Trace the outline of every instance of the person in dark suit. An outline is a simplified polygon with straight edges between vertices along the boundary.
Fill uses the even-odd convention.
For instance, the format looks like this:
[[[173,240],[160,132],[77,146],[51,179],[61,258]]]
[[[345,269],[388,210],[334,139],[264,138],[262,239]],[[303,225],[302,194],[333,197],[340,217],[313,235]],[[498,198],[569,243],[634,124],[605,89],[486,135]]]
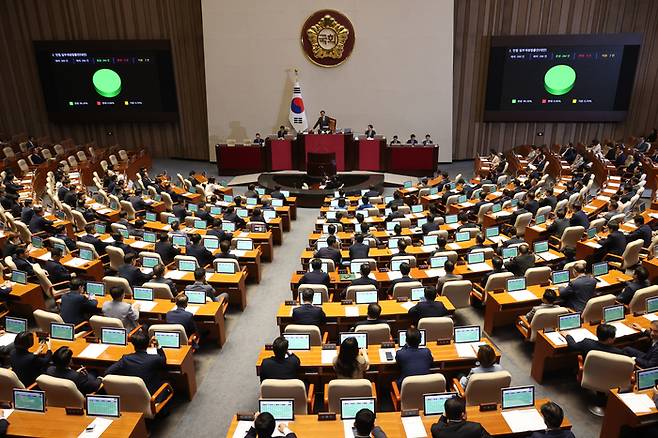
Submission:
[[[646,352],[632,347],[625,347],[622,352],[627,355],[635,358],[636,367],[645,368],[649,368],[658,366],[658,321],[651,321],[650,328],[644,331],[642,329],[640,325],[636,323],[631,324],[632,328],[639,331],[643,331],[644,334],[644,335],[649,337],[651,345]]]
[[[279,139],[283,139],[288,133],[288,132],[284,125],[282,125],[279,128],[278,132],[277,130],[277,138]]]
[[[650,286],[648,270],[644,266],[640,266],[635,269],[632,281],[625,282],[625,286],[620,293],[616,297],[618,301],[624,304],[629,304],[631,301],[635,293],[636,292],[641,289]]]
[[[155,246],[155,252],[159,254],[164,264],[169,264],[174,261],[175,256],[180,255],[180,250],[173,246],[169,237],[167,233],[163,233],[159,235],[159,239]]]
[[[42,207],[34,207],[34,213],[28,225],[29,230],[33,233],[45,232],[51,234],[56,231],[52,221],[45,219],[44,214],[45,214]]]
[[[373,128],[373,124],[369,124],[367,129],[365,132],[365,136],[370,139],[374,138],[375,134],[376,136],[376,132]]]
[[[219,249],[220,251],[216,254],[214,258],[217,259],[221,258],[239,260],[239,259],[235,254],[231,254],[230,252],[231,246],[231,242],[228,240],[224,240],[220,241]]]
[[[212,223],[212,228],[207,230],[206,235],[218,237],[220,241],[225,240],[231,241],[233,236],[232,237],[232,233],[227,232],[222,229],[222,220],[219,218],[215,218],[213,221],[208,223]]]
[[[131,254],[136,254],[136,250],[127,244],[123,242],[123,236],[119,233],[113,233],[111,236],[114,241],[110,243],[109,247],[110,246],[113,246],[121,249],[124,253],[124,255]]]
[[[254,425],[249,430],[245,436],[245,438],[271,438],[273,435],[276,428],[283,438],[297,438],[296,434],[289,430],[286,423],[282,423],[277,426],[274,417],[268,412],[263,412],[258,415],[254,421]]]
[[[262,361],[260,375],[261,382],[266,379],[297,379],[298,377],[301,365],[300,359],[293,353],[288,353],[288,348],[289,344],[287,339],[281,336],[273,340],[272,349],[274,356],[267,358]]]
[[[143,380],[151,396],[161,387],[164,382],[160,376],[166,369],[166,357],[164,351],[159,346],[155,338],[150,339],[150,344],[157,348],[157,354],[148,354],[149,340],[145,333],[139,331],[131,336],[130,340],[135,349],[134,353],[123,355],[121,359],[110,366],[107,370],[105,375],[118,375],[138,377]],[[169,394],[162,394],[165,397]]]
[[[564,430],[560,429],[564,418],[564,412],[560,406],[553,402],[550,401],[543,404],[540,409],[541,414],[547,427],[546,431],[534,431],[530,438],[576,438],[571,430]]]
[[[10,424],[6,418],[4,417],[4,413],[2,409],[0,409],[0,438],[2,438],[6,437],[7,431]]]
[[[589,227],[589,220],[586,213],[582,209],[582,205],[576,202],[572,207],[573,213],[571,217],[569,222],[570,226],[581,226],[585,228],[586,231]]]
[[[392,145],[400,145],[401,143],[398,137],[398,135],[393,135],[392,139],[390,143]]]
[[[368,285],[372,285],[379,290],[379,284],[374,278],[370,278],[371,268],[369,263],[363,263],[360,267],[360,277],[355,279],[351,283],[351,285],[355,286]]]
[[[407,140],[406,144],[414,146],[418,144],[418,140],[416,138],[415,134],[411,134],[409,140]]]
[[[37,350],[33,353],[29,351],[34,346],[34,337],[31,332],[25,331],[17,334],[14,340],[14,347],[9,356],[11,367],[19,379],[26,387],[33,384],[38,376],[42,374],[50,362],[52,354],[50,341],[42,341]],[[45,354],[41,354],[45,351]]]
[[[255,137],[252,143],[255,145],[262,146],[264,145],[264,139],[262,138],[261,137],[260,133],[256,133],[255,136]]]
[[[537,211],[539,208],[539,203],[540,202],[536,201],[534,192],[528,192],[526,196],[526,198],[525,209],[534,215],[536,215]]]
[[[448,315],[448,312],[444,305],[441,301],[436,301],[437,291],[435,287],[431,286],[426,286],[424,292],[424,300],[422,300],[408,310],[408,313],[413,322],[413,324],[417,326],[420,319],[427,317],[440,317]]]
[[[16,266],[18,270],[26,272],[28,276],[34,275],[34,269],[31,263],[27,260],[24,247],[18,247],[15,251],[12,260]]]
[[[404,379],[409,376],[429,374],[433,363],[433,357],[429,348],[419,348],[421,340],[421,334],[419,330],[413,326],[406,330],[406,345],[402,346],[396,353],[396,362],[400,370],[400,375],[397,382],[400,388]]]
[[[583,311],[588,300],[595,296],[596,292],[596,286],[597,282],[595,278],[590,275],[587,271],[587,264],[583,262],[584,263],[577,263],[573,268],[577,277],[570,281],[567,286],[563,286],[559,288],[560,298],[563,301],[564,305],[577,311]]]
[[[187,215],[187,211],[184,205],[180,204],[177,204],[173,206],[172,214],[177,218],[180,223],[184,222],[185,218]]]
[[[97,253],[101,255],[105,253],[105,249],[108,244],[104,242],[99,238],[95,236],[95,229],[93,224],[86,224],[85,227],[85,232],[86,234],[80,237],[80,241],[93,245]]]
[[[483,274],[480,284],[483,288],[486,286],[488,280],[491,275],[506,272],[506,270],[504,266],[504,262],[502,258],[498,256],[494,256],[491,261],[492,261],[493,271],[489,271]]]
[[[230,206],[226,208],[226,209],[223,215],[223,220],[235,223],[235,229],[245,229],[246,223],[237,213],[234,206]]]
[[[560,239],[565,229],[570,226],[570,220],[566,218],[566,213],[565,209],[561,209],[556,212],[556,219],[548,226],[547,230],[550,235]]]
[[[425,137],[425,138],[422,143],[422,144],[426,146],[429,145],[433,145],[434,143],[432,139],[431,138],[430,134],[426,134]]]
[[[326,116],[324,110],[322,110],[319,117],[314,125],[312,129],[314,130],[319,127],[319,131],[322,132],[328,132],[329,130],[329,117]]]
[[[65,323],[77,325],[87,320],[87,316],[95,312],[97,308],[98,301],[90,296],[84,295],[84,282],[78,278],[74,278],[70,284],[70,291],[61,297],[60,314]]]
[[[129,253],[124,256],[124,264],[120,265],[117,270],[117,276],[125,278],[131,286],[140,286],[151,279],[153,275],[144,273],[137,267],[138,257],[135,253]]]
[[[314,290],[302,288],[300,292],[302,305],[292,310],[292,319],[295,324],[312,325],[318,326],[320,327],[324,325],[326,321],[326,315],[321,306],[313,306],[313,302]]]
[[[59,283],[71,280],[71,274],[64,265],[62,265],[60,261],[62,257],[62,252],[61,248],[56,247],[51,250],[51,260],[46,261],[45,266],[46,271],[48,272],[49,278],[52,283]]]
[[[434,214],[429,214],[427,217],[427,222],[423,224],[421,228],[423,235],[428,235],[430,232],[439,230],[440,226],[436,223]]]
[[[134,195],[129,197],[128,200],[131,204],[133,208],[136,212],[143,211],[147,209],[148,205],[143,198],[143,193],[141,189],[136,189]]]
[[[519,253],[517,256],[505,263],[505,268],[516,276],[524,276],[526,271],[530,268],[535,267],[535,255],[530,252],[530,247],[525,243],[518,246]]]
[[[646,224],[643,216],[639,214],[634,216],[634,223],[637,228],[632,232],[628,235],[627,242],[629,243],[635,240],[640,239],[644,241],[643,247],[647,248],[650,246],[652,238],[652,231],[650,227]]]
[[[68,346],[62,346],[55,351],[52,357],[53,366],[47,367],[46,374],[53,377],[64,379],[72,381],[83,395],[98,391],[102,383],[101,379],[91,374],[87,371],[77,371],[70,368],[73,352]]]
[[[366,320],[356,322],[354,326],[349,330],[353,332],[355,328],[359,326],[365,325],[384,324],[389,324],[386,320],[380,318],[382,309],[378,303],[369,303],[367,310],[367,316]]]
[[[557,198],[554,194],[554,189],[552,188],[548,188],[550,189],[547,189],[544,197],[539,201],[539,207],[550,206],[552,211],[553,209],[554,211],[556,204],[557,206]]]
[[[331,285],[329,274],[322,271],[322,260],[315,258],[310,262],[311,267],[311,271],[304,274],[299,283],[300,287],[303,284],[323,284],[329,288]]]
[[[616,327],[609,324],[599,324],[596,329],[597,341],[587,338],[577,343],[571,335],[566,335],[565,338],[570,349],[578,351],[582,353],[584,359],[590,351],[594,350],[617,354],[623,354],[623,351],[613,346],[616,333]]]
[[[171,279],[164,277],[165,271],[165,266],[162,264],[158,264],[153,267],[153,278],[149,281],[155,283],[164,284],[168,286],[171,292],[172,296],[176,296],[177,290],[175,283]]]
[[[24,205],[21,211],[21,215],[20,217],[21,221],[25,224],[29,224],[31,219],[34,214],[34,210],[32,208],[32,201],[31,199],[27,199],[24,201]]]
[[[622,255],[626,248],[627,242],[626,236],[619,230],[619,222],[613,221],[608,223],[609,234],[606,238],[598,240],[599,247],[592,256],[591,262],[600,261],[608,254]]]
[[[349,247],[349,255],[351,260],[358,259],[368,258],[370,248],[369,245],[363,243],[364,239],[363,235],[359,233],[355,236],[355,240],[354,244]]]
[[[212,254],[201,242],[202,239],[200,234],[195,233],[190,236],[191,243],[187,245],[186,250],[186,255],[189,256],[195,257],[199,264],[199,266],[203,267],[210,264],[214,258]]]
[[[326,240],[328,246],[320,249],[315,252],[314,257],[319,258],[329,259],[333,260],[337,269],[341,264],[342,260],[342,256],[340,250],[336,248],[337,244],[335,236],[331,235]]]
[[[445,284],[451,281],[455,281],[462,280],[463,276],[459,274],[454,274],[455,263],[450,260],[447,260],[444,265],[445,274],[437,279],[436,290],[441,293]]]
[[[465,399],[455,396],[445,401],[444,413],[435,424],[431,425],[431,430],[432,438],[490,438],[490,436],[482,426],[481,424],[475,422],[467,421]]]
[[[188,337],[194,334],[199,334],[194,319],[194,315],[190,312],[186,310],[189,299],[185,293],[181,293],[176,296],[175,300],[176,308],[167,312],[165,316],[165,322],[168,324],[179,324],[183,326]]]
[[[409,275],[411,268],[407,262],[400,263],[400,272],[402,275],[402,277],[395,279],[391,281],[388,293],[389,296],[393,296],[394,286],[399,283],[408,282],[414,281]]]
[[[285,201],[285,197],[284,193],[281,192],[281,187],[277,185],[276,185],[274,189],[270,194],[271,198],[276,199],[280,199]]]

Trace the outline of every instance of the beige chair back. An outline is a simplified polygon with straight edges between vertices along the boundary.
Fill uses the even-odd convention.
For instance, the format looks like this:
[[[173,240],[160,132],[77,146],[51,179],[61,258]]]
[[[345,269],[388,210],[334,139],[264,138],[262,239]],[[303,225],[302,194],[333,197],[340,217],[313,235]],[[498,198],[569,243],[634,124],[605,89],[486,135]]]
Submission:
[[[397,218],[393,219],[393,222],[396,222],[400,224],[402,228],[410,228],[411,226],[411,220],[408,218]]]
[[[155,417],[151,407],[151,397],[147,388],[143,380],[139,377],[112,375],[106,375],[103,380],[103,387],[108,395],[118,395],[121,399],[121,410],[128,412],[140,412],[144,414],[145,418],[151,419]]]
[[[103,284],[104,282],[106,292],[108,293],[112,287],[120,287],[124,291],[125,297],[129,298],[132,297],[133,292],[128,280],[122,277],[112,276],[107,276],[103,277]]]
[[[58,378],[43,374],[36,378],[37,387],[46,392],[46,402],[47,406],[64,408],[69,407],[84,408],[85,398],[80,392],[73,381],[66,379]]]
[[[99,315],[94,315],[88,320],[91,326],[95,336],[99,339],[101,338],[101,328],[105,327],[114,328],[124,328],[122,321],[120,319],[116,318],[107,317]]]
[[[602,321],[603,317],[603,307],[615,304],[616,298],[613,294],[607,294],[589,299],[582,313],[582,318],[584,322]]]
[[[477,406],[484,403],[501,403],[501,389],[510,386],[511,382],[511,374],[506,371],[497,371],[488,373],[477,373],[472,375],[465,390],[465,397],[467,406]]]
[[[529,342],[535,342],[538,331],[548,328],[557,328],[558,316],[572,312],[570,310],[564,307],[557,307],[555,308],[539,309],[532,318],[530,325],[530,333]]]
[[[87,221],[82,213],[76,210],[71,210],[71,216],[72,214],[74,224],[77,231],[83,231],[86,225],[87,225]]]
[[[621,270],[627,270],[632,268],[640,263],[640,253],[642,249],[644,243],[644,239],[637,239],[632,242],[628,243],[622,255],[623,261],[621,265]]]
[[[14,220],[14,224],[20,236],[20,238],[23,242],[30,243],[31,241],[32,234],[27,225],[21,221],[19,220]]]
[[[314,292],[318,292],[322,294],[322,302],[324,303],[329,302],[329,294],[328,289],[326,285],[312,284],[304,284],[299,286],[298,293],[301,302],[301,294],[303,290],[313,290]]]
[[[155,331],[161,331],[178,333],[180,336],[180,342],[181,346],[188,344],[188,338],[184,327],[180,324],[153,324],[149,327],[148,332],[149,338],[153,337]]]
[[[49,297],[54,297],[55,293],[52,282],[51,282],[49,277],[44,269],[38,263],[33,265],[34,274],[35,274],[44,294]]]
[[[285,327],[284,333],[295,334],[310,334],[310,342],[311,346],[322,346],[322,336],[319,326],[311,325],[291,324]]]
[[[658,285],[653,285],[648,287],[642,288],[636,291],[631,300],[629,306],[630,312],[636,314],[645,313],[647,310],[646,299],[654,297],[658,297]]]
[[[454,321],[449,317],[426,317],[420,319],[418,323],[418,330],[422,329],[426,331],[426,342],[433,342],[442,339],[451,339],[453,335]]]
[[[120,248],[111,245],[106,247],[106,253],[109,258],[109,265],[110,269],[116,272],[120,266],[124,263],[124,259],[125,255],[123,250]]]
[[[304,382],[298,379],[266,379],[261,382],[260,389],[260,397],[264,399],[293,399],[295,414],[302,415],[308,414],[307,391]]]
[[[351,300],[356,303],[356,292],[365,291],[377,291],[377,289],[374,285],[370,284],[372,285],[357,285],[349,286],[346,291],[346,296],[344,297],[348,300]],[[308,285],[304,285],[305,288]]]
[[[414,409],[424,410],[424,395],[430,393],[441,393],[446,391],[446,379],[441,373],[434,373],[433,374],[413,376],[409,376],[404,379],[400,390],[401,410]]]
[[[451,261],[454,263],[457,263],[459,257],[457,252],[455,251],[441,251],[443,252],[438,252],[433,255],[432,257],[446,257]]]
[[[529,268],[525,273],[526,285],[529,286],[536,285],[549,284],[550,282],[552,269],[546,265],[542,267],[537,267]]]
[[[13,389],[25,389],[25,387],[16,374],[11,369],[5,368],[0,367],[0,401],[13,401]]]
[[[507,279],[514,277],[514,274],[510,272],[502,272],[500,273],[496,273],[489,276],[485,285],[482,301],[486,303],[489,294],[495,291],[501,291],[506,290]]]
[[[422,283],[418,281],[408,281],[402,282],[395,284],[393,291],[393,297],[396,299],[400,297],[404,297],[411,298],[411,290],[414,288],[423,287]]]
[[[587,355],[584,361],[581,385],[584,388],[599,392],[606,392],[610,389],[617,388],[626,389],[630,387],[631,383],[631,377],[633,373],[635,362],[633,358],[627,356],[600,351],[592,350]]]
[[[523,213],[517,217],[514,224],[514,228],[516,229],[518,236],[524,236],[526,227],[529,225],[533,217],[532,213]]]
[[[391,265],[392,265],[394,261],[398,261],[406,262],[412,268],[416,267],[417,262],[416,261],[416,257],[412,255],[404,255],[400,256],[393,256],[391,259]]]
[[[377,262],[375,259],[371,258],[359,258],[361,259],[355,259],[350,261],[353,263],[362,263],[360,264],[368,263],[372,272],[375,272],[377,268]],[[354,274],[360,274],[357,272],[351,272]]]
[[[199,268],[199,264],[197,258],[193,256],[182,255],[178,255],[174,257],[174,262],[177,270],[178,262],[179,260],[190,261],[195,263],[196,268]]]
[[[144,287],[153,289],[154,295],[154,299],[172,299],[173,297],[171,290],[167,284],[154,282],[147,282],[143,284],[143,288]]]
[[[334,272],[336,269],[334,261],[331,259],[324,258],[320,258],[321,262],[327,266],[327,271],[330,272]]]
[[[379,324],[363,324],[359,325],[355,328],[355,332],[360,332],[367,333],[368,344],[373,345],[377,345],[383,342],[387,342],[391,340],[391,335],[390,326],[384,322]]]
[[[568,247],[571,248],[576,248],[576,244],[582,237],[585,231],[584,227],[580,226],[570,226],[565,229],[561,237],[561,241],[559,249],[561,251]]]
[[[234,265],[234,272],[240,272],[241,269],[239,264],[237,260],[230,258],[217,258],[213,260],[213,269],[214,269],[216,273],[218,270],[217,265],[220,263],[230,263]]]
[[[485,203],[479,207],[477,214],[477,223],[479,224],[483,224],[484,220],[484,216],[488,213],[487,212],[492,209],[493,203]]]
[[[59,314],[39,309],[33,310],[33,316],[38,327],[39,331],[46,333],[50,333],[50,323],[62,323],[64,322],[62,318]]]
[[[448,298],[448,299],[456,309],[468,307],[470,306],[470,297],[473,287],[471,281],[465,280],[461,280],[457,281],[450,281],[443,284],[442,295]]]
[[[335,379],[329,382],[327,391],[328,405],[329,412],[340,412],[340,400],[343,398],[366,397],[372,397],[372,386],[370,381],[366,379]]]
[[[120,202],[121,210],[126,212],[127,214],[127,219],[130,220],[134,220],[136,216],[136,212],[133,206],[129,201],[121,200]]]

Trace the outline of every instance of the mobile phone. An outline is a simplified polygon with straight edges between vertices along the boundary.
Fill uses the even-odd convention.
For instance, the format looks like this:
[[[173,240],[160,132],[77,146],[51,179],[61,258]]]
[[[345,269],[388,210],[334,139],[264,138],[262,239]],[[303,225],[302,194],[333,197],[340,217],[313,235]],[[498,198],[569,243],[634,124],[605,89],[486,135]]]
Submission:
[[[392,361],[393,359],[393,355],[392,353],[387,351],[385,354],[385,356],[388,361]]]

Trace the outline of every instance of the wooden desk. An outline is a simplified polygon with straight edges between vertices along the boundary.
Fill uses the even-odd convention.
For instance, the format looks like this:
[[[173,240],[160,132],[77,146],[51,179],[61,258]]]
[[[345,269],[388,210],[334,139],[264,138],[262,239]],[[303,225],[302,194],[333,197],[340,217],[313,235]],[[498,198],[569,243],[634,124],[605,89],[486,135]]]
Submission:
[[[190,346],[185,345],[178,349],[168,348],[164,349],[167,360],[166,368],[167,370],[167,380],[171,382],[177,392],[181,392],[186,394],[190,401],[195,394],[197,389],[196,378],[196,374],[193,353]],[[100,370],[104,373],[109,366],[121,359],[123,355],[134,353],[134,348],[129,341],[127,346],[110,345],[96,358],[81,357],[80,355],[89,344],[83,337],[72,341],[51,340],[52,352],[56,351],[59,347],[67,346],[73,351],[73,363],[95,369]],[[37,342],[30,350],[35,351],[39,346]]]
[[[540,304],[545,289],[551,287],[557,288],[557,286],[546,285],[546,286],[535,285],[526,287],[528,291],[535,295],[536,299],[518,301],[511,295],[507,292],[501,292],[489,294],[485,306],[484,329],[489,335],[493,334],[495,328],[514,324],[518,316],[525,314],[532,309],[532,307]],[[603,294],[622,287],[622,282],[629,280],[633,278],[620,271],[613,270],[604,276],[599,277],[610,284],[603,286],[597,285],[597,291]]]
[[[358,321],[366,320],[368,304],[343,305],[338,302],[322,303],[322,308],[326,315],[327,319],[327,323],[323,328],[329,335],[330,342],[338,339],[338,332],[347,331]],[[409,301],[401,303],[394,300],[381,300],[377,302],[382,307],[381,317],[387,321],[391,328],[392,334],[397,334],[397,330],[406,330],[409,326],[411,322],[408,313],[408,309],[417,303]],[[295,323],[292,320],[292,312],[294,308],[299,306],[292,306],[281,304],[276,316],[278,325],[281,333],[283,333],[287,325]],[[443,303],[450,315],[455,313],[455,308],[446,296],[439,296],[436,300]],[[346,316],[347,308],[358,308],[358,316]]]
[[[99,260],[88,261],[80,265],[75,264],[71,261],[77,257],[67,254],[62,257],[60,261],[69,271],[74,272],[77,276],[90,279],[97,281],[101,281],[105,274],[102,262]],[[45,267],[45,263],[50,259],[50,251],[44,248],[30,250],[28,256],[34,259]],[[77,260],[82,260],[78,258]]]
[[[334,421],[325,421],[319,422],[316,415],[295,415],[295,421],[289,423],[289,427],[300,438],[325,436],[326,437],[344,437],[343,423],[338,414],[338,419]],[[528,437],[531,432],[513,433],[504,419],[500,407],[496,411],[480,412],[479,406],[467,406],[466,411],[468,420],[480,423],[489,434],[495,437]],[[380,426],[389,438],[407,438],[402,422],[400,412],[377,412],[376,425]],[[431,426],[439,420],[440,415],[427,416],[421,415],[427,435],[431,436]],[[236,417],[234,416],[227,434],[227,438],[232,438],[238,424]],[[535,401],[535,407],[538,411],[543,404],[549,401],[548,399],[540,399]],[[565,429],[571,429],[572,425],[566,416],[561,427]]]
[[[6,437],[76,437],[84,432],[86,428],[95,418],[84,415],[67,415],[64,408],[48,406],[44,413],[40,413],[20,411],[13,411],[8,419],[10,423]],[[102,434],[102,438],[145,438],[149,436],[146,427],[145,420],[142,413],[130,412],[121,412],[121,416],[113,419],[112,423]]]
[[[208,340],[214,340],[220,348],[226,342],[226,333],[224,315],[222,312],[222,302],[209,301],[202,305],[190,305],[187,307],[198,307],[198,309],[194,314],[194,321],[202,333],[204,329],[208,331]],[[175,304],[169,300],[161,299],[153,299],[156,304],[153,308],[148,310],[140,309],[140,320],[149,319],[155,323],[164,322],[166,313],[176,308]],[[108,294],[101,297],[96,297],[98,303],[97,308],[102,310],[102,305],[107,301],[112,301]],[[124,298],[124,301],[132,304],[136,300]]]
[[[649,273],[649,279],[653,285],[654,284],[658,283],[658,258],[654,258],[642,260],[642,265],[646,268]]]
[[[658,409],[652,408],[650,412],[642,413],[635,413],[624,403],[620,397],[617,388],[609,391],[607,399],[607,404],[599,438],[617,438],[621,436],[622,429],[626,427],[633,428],[658,423]],[[634,391],[638,394],[645,394],[653,399],[653,391],[651,389],[642,391]]]
[[[246,283],[247,271],[244,267],[242,270],[233,274],[206,273],[206,281],[213,286],[219,292],[227,292],[229,295],[229,303],[240,306],[241,311],[245,309],[247,304],[246,293]],[[186,285],[194,283],[194,273],[175,270],[169,270],[165,273],[165,277],[173,280],[176,284],[180,284],[182,289]]]
[[[46,310],[43,292],[40,284],[28,283],[24,285],[13,283],[10,295],[10,299],[7,303],[9,310],[12,315],[21,316],[31,318],[34,310],[40,309]]]
[[[542,383],[546,372],[562,369],[576,367],[576,359],[579,353],[569,349],[567,345],[556,345],[549,339],[543,331],[539,331],[535,343],[532,362],[531,375],[538,383]],[[634,344],[637,340],[642,338],[642,333],[637,333],[615,339],[614,345],[619,348]],[[650,323],[647,319],[641,316],[637,316],[627,315],[625,319],[621,322],[628,326],[635,322],[644,328],[648,328]],[[583,324],[583,327],[595,335],[597,326],[590,324]]]

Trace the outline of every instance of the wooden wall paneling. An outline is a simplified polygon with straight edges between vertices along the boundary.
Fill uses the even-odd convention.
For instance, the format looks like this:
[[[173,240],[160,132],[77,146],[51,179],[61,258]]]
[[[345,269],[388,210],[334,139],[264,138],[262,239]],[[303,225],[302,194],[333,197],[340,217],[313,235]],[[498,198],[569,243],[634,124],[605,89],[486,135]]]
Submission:
[[[524,143],[547,143],[588,142],[595,138],[624,138],[645,133],[658,125],[658,28],[658,1],[645,0],[458,0],[455,9],[454,101],[453,133],[454,137],[454,159],[468,159],[491,148],[502,150]],[[489,36],[497,35],[610,33],[637,32],[645,34],[627,120],[619,123],[546,123],[538,122],[508,123],[496,122],[484,123],[482,119],[488,64]],[[535,136],[538,131],[545,132],[543,137]]]
[[[1,0],[0,5],[0,59],[12,61],[0,63],[0,81],[4,90],[0,94],[0,131],[10,133],[29,132],[58,139],[70,137],[81,143],[93,140],[101,147],[118,143],[128,147],[147,147],[155,156],[208,159],[206,101],[201,6],[200,0],[25,0],[17,1]],[[32,40],[63,40],[67,39],[167,39],[171,41],[173,62],[177,89],[179,117],[175,123],[73,123],[55,124],[48,121],[32,47]]]

